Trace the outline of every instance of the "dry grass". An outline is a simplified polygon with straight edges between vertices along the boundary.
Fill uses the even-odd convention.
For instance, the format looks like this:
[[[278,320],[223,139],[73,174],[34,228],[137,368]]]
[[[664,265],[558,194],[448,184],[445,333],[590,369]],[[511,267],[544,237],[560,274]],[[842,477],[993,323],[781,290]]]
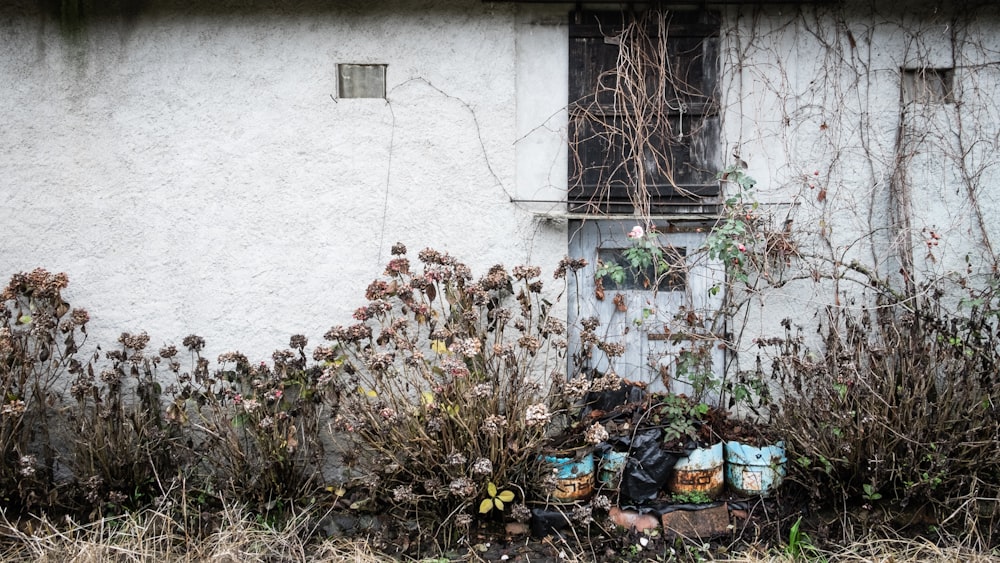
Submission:
[[[195,542],[187,538],[179,522],[165,514],[152,511],[103,520],[94,524],[82,525],[68,521],[58,524],[43,520],[16,526],[0,514],[0,562],[78,563],[129,562],[288,562],[297,561],[377,563],[397,560],[380,552],[364,539],[338,539],[318,541],[310,526],[314,518],[297,518],[277,530],[260,523],[242,509],[231,508],[225,511],[216,532]],[[774,547],[748,547],[723,554],[701,551],[699,558],[736,563],[857,562],[886,563],[1000,562],[1000,551],[986,553],[961,545],[942,547],[924,540],[870,537],[840,548],[813,548],[810,556],[795,558]],[[563,561],[591,561],[595,555],[591,552],[576,552],[567,544]]]
[[[190,541],[179,523],[167,515],[151,511],[104,520],[88,525],[79,525],[68,521],[59,526],[44,519],[29,525],[14,526],[4,518],[0,520],[2,539],[0,546],[0,562],[80,563],[127,562],[204,562],[233,563],[315,561],[374,563],[395,559],[378,553],[364,540],[348,540],[308,541],[312,535],[306,518],[291,521],[280,529],[271,528],[256,521],[247,512],[237,509],[227,509],[216,532],[198,541]]]
[[[813,561],[873,563],[953,563],[957,562],[970,563],[1000,562],[1000,551],[992,554],[980,552],[963,546],[938,546],[925,540],[909,539],[868,538],[837,549],[816,549],[813,556],[796,558],[768,548],[750,549],[743,553],[712,559],[734,563],[790,563],[806,561]]]

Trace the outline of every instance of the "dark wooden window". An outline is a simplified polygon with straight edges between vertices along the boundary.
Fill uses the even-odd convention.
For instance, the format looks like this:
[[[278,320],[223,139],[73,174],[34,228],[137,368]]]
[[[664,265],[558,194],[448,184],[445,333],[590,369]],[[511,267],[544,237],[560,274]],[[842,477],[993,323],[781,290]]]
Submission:
[[[719,185],[715,175],[720,168],[720,129],[718,105],[719,15],[704,11],[684,12],[650,11],[639,14],[616,12],[575,12],[570,15],[569,82],[569,203],[571,212],[596,213],[638,213],[661,214],[697,210],[717,204]]]
[[[904,68],[901,75],[901,84],[903,91],[903,102],[908,103],[939,104],[948,104],[955,103],[954,92],[954,68]]]

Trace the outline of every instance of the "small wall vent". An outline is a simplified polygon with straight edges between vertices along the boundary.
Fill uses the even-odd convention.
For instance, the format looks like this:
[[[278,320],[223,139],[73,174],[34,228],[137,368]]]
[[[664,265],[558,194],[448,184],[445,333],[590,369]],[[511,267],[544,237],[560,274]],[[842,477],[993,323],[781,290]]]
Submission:
[[[386,92],[386,64],[358,64],[340,63],[338,67],[338,98],[385,98]]]
[[[904,103],[937,104],[947,104],[954,103],[954,70],[950,68],[902,68],[901,82]]]

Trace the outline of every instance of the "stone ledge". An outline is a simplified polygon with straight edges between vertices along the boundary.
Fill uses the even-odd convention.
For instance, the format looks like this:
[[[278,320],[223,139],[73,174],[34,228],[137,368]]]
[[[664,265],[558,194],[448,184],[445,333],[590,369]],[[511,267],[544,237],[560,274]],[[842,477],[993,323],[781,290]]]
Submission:
[[[726,502],[716,506],[697,510],[679,509],[664,513],[661,518],[664,536],[669,539],[680,537],[687,539],[695,539],[704,540],[729,534],[730,519],[729,510]]]

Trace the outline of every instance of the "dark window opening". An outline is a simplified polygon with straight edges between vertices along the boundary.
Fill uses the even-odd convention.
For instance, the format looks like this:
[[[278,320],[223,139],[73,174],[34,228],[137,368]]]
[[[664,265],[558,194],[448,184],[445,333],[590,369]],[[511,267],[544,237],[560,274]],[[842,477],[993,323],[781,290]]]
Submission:
[[[718,98],[719,14],[703,11],[681,12],[651,10],[640,14],[613,12],[575,12],[571,15],[569,60],[569,203],[571,212],[600,213],[668,213],[673,209],[715,204],[720,190],[716,175],[720,167],[720,126]],[[636,202],[647,202],[649,209],[637,209]]]
[[[954,103],[954,70],[950,68],[917,68],[913,69],[903,69],[901,79],[904,103],[943,104]]]
[[[685,263],[686,249],[675,247],[668,247],[663,249],[663,255],[659,264],[649,264],[637,269],[630,266],[622,248],[603,248],[598,250],[598,258],[602,264],[616,264],[622,266],[623,279],[622,283],[618,284],[610,273],[601,277],[601,282],[604,288],[610,290],[651,290],[655,288],[661,291],[683,291],[686,286],[686,267]]]

